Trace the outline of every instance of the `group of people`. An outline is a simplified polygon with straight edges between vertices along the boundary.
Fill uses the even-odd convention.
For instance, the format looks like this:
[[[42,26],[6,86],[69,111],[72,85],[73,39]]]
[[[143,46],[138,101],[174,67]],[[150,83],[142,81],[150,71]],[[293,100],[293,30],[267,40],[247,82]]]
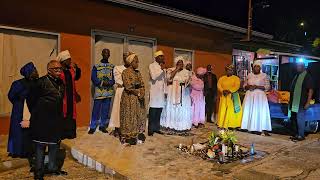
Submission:
[[[221,77],[218,82],[218,89],[220,93],[220,98],[218,114],[218,119],[217,124],[219,128],[239,128],[250,131],[255,132],[259,132],[263,135],[269,135],[268,131],[272,131],[271,125],[271,121],[268,102],[267,97],[265,92],[270,89],[270,84],[269,79],[267,75],[261,71],[262,66],[261,61],[255,61],[253,65],[253,69],[252,73],[248,74],[243,86],[246,91],[246,93],[242,104],[238,92],[240,88],[240,79],[234,75],[234,66],[230,65],[226,67],[226,75]]]
[[[47,74],[39,78],[38,72],[34,64],[30,62],[23,66],[20,71],[21,74],[24,78],[13,82],[9,91],[8,97],[13,106],[12,110],[8,143],[8,148],[9,156],[24,158],[28,158],[31,168],[34,173],[35,179],[43,179],[45,173],[60,175],[66,175],[67,173],[61,170],[64,156],[60,162],[59,158],[64,155],[59,154],[61,140],[66,139],[72,139],[76,138],[76,103],[80,101],[80,97],[77,93],[75,85],[75,81],[79,79],[81,75],[81,71],[76,64],[72,63],[69,51],[62,51],[55,60],[50,61],[47,65]],[[47,147],[48,149],[49,162],[45,165],[44,161]]]
[[[218,127],[223,129],[232,128],[237,128],[250,131],[251,132],[257,132],[264,136],[270,136],[268,132],[272,131],[271,120],[267,95],[266,96],[266,91],[270,90],[270,83],[268,75],[262,72],[262,63],[259,59],[253,62],[252,73],[249,73],[245,80],[243,87],[246,91],[244,99],[242,103],[241,102],[238,91],[240,88],[240,79],[234,75],[234,66],[230,65],[226,67],[226,75],[221,77],[218,82],[218,91],[221,93],[220,98],[217,123]],[[291,83],[289,110],[295,133],[291,138],[294,141],[301,141],[305,139],[304,133],[305,129],[305,123],[306,111],[309,107],[313,94],[313,84],[311,75],[306,71],[304,62],[297,62],[296,67],[297,73]]]
[[[101,132],[107,133],[107,128],[112,128],[114,135],[120,138],[121,144],[132,145],[145,142],[145,136],[147,116],[146,107],[149,107],[148,126],[148,135],[153,136],[155,132],[161,134],[165,131],[177,133],[189,131],[193,126],[197,128],[203,126],[205,121],[212,122],[214,114],[217,97],[219,97],[219,103],[216,123],[220,129],[237,128],[259,132],[263,135],[269,135],[268,131],[272,130],[267,96],[265,92],[271,88],[268,76],[261,71],[262,66],[261,61],[254,61],[253,70],[247,77],[243,87],[246,91],[245,97],[242,103],[238,92],[240,88],[240,80],[234,73],[234,65],[225,66],[226,74],[217,81],[217,76],[213,74],[211,64],[207,68],[199,67],[193,73],[192,68],[192,63],[180,55],[174,59],[175,67],[171,68],[165,68],[165,54],[161,51],[157,51],[154,56],[154,62],[149,65],[150,83],[150,93],[149,104],[145,105],[145,85],[141,74],[138,69],[139,65],[139,58],[137,54],[129,52],[123,54],[124,65],[115,66],[109,62],[110,49],[102,49],[102,60],[92,68],[91,78],[94,89],[92,114],[88,134],[94,134],[98,126]],[[23,66],[19,72],[24,78],[13,82],[9,92],[8,97],[13,105],[8,143],[8,151],[10,156],[28,158],[36,179],[43,179],[44,173],[66,174],[57,163],[57,153],[59,152],[61,140],[76,138],[76,103],[82,101],[76,90],[75,82],[81,77],[81,70],[72,60],[68,50],[60,52],[56,59],[49,62],[47,66],[47,74],[40,79],[35,65],[31,62]],[[304,140],[304,116],[310,104],[313,91],[312,80],[302,64],[297,64],[298,73],[292,83],[290,110],[297,118],[297,135],[291,138],[295,140]],[[44,159],[46,147],[48,147],[49,163],[45,169]]]
[[[213,74],[210,64],[206,69],[201,67],[197,69],[196,73],[192,73],[192,66],[190,61],[186,61],[182,56],[175,58],[176,67],[165,69],[165,57],[163,51],[157,51],[154,56],[154,62],[149,65],[150,82],[150,96],[148,105],[145,104],[145,87],[141,73],[138,71],[139,59],[136,53],[128,52],[123,54],[124,65],[115,66],[109,62],[110,53],[110,49],[102,49],[102,60],[93,67],[91,77],[92,83],[95,89],[94,96],[94,102],[88,134],[92,134],[96,131],[98,124],[100,132],[107,133],[107,128],[113,129],[114,135],[119,137],[122,143],[131,145],[144,142],[146,138],[144,134],[147,124],[146,125],[147,116],[146,107],[149,106],[148,135],[152,137],[154,133],[162,134],[162,129],[169,129],[178,132],[190,130],[193,124],[196,127],[203,126],[207,116],[207,120],[210,121],[213,113],[217,89],[216,83],[218,78]],[[110,108],[112,99],[113,96],[113,101],[112,108]],[[111,109],[110,118],[109,122],[109,109]],[[208,97],[206,102],[204,96]]]

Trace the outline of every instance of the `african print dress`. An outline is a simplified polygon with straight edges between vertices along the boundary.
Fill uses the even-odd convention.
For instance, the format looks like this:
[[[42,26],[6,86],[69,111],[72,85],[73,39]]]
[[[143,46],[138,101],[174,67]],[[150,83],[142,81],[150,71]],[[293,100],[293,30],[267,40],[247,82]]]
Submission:
[[[146,119],[145,98],[144,99],[145,91],[143,80],[140,72],[129,68],[123,71],[122,76],[124,90],[122,94],[120,105],[120,127],[121,137],[125,139],[136,138],[138,134],[145,132]]]

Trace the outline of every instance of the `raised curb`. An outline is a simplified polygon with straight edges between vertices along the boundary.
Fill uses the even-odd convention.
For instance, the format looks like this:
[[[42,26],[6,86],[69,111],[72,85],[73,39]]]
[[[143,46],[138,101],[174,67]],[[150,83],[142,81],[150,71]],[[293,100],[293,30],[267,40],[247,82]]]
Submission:
[[[27,159],[12,159],[14,160],[5,161],[1,162],[0,165],[0,173],[3,172],[19,168],[26,166],[30,165],[29,164]]]
[[[73,158],[83,165],[102,173],[108,174],[109,175],[113,178],[119,180],[129,180],[129,178],[117,172],[111,168],[102,163],[97,161],[91,157],[81,152],[75,148],[69,145],[62,142],[61,145],[61,146],[65,148],[71,156]]]

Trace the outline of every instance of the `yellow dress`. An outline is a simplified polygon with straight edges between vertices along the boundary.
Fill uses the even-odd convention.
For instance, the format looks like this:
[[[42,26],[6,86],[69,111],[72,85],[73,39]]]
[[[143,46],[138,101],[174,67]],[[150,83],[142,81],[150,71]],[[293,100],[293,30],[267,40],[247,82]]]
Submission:
[[[230,94],[226,96],[223,95],[223,90],[228,90],[233,93],[238,91],[240,87],[240,80],[236,75],[235,77],[234,75],[229,77],[225,76],[221,77],[218,81],[218,90],[220,93],[220,99],[218,113],[218,119],[217,123],[218,127],[223,128],[232,128],[241,127],[242,111],[241,103],[240,104],[240,111],[237,113],[235,113],[234,107],[231,94]],[[239,97],[239,101],[240,103],[240,99]]]

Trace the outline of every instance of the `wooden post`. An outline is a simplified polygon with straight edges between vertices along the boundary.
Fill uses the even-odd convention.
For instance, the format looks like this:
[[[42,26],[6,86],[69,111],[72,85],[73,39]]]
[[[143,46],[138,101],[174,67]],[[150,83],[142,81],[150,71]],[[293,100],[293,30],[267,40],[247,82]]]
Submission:
[[[248,22],[247,37],[247,41],[250,41],[251,40],[252,30],[252,14],[253,10],[252,5],[252,0],[249,0],[248,15]]]

